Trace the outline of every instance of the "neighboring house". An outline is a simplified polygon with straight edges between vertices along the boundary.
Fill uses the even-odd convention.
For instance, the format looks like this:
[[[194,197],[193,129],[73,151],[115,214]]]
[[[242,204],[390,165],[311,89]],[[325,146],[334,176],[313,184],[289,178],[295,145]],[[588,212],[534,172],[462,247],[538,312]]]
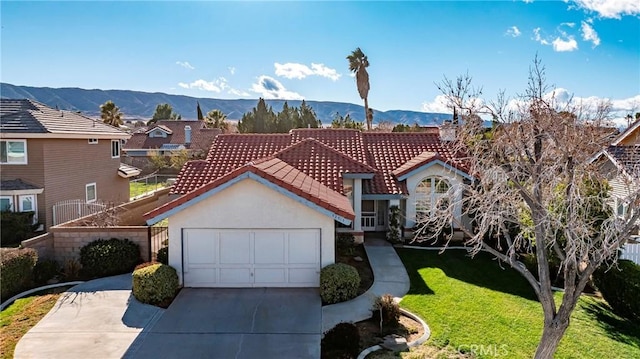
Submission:
[[[123,160],[127,163],[140,168],[149,168],[149,159],[152,155],[157,154],[167,156],[182,150],[188,150],[193,158],[203,156],[207,153],[213,141],[217,135],[221,133],[221,129],[209,129],[205,127],[204,121],[162,120],[149,127],[139,128],[135,130],[131,137],[123,146]]]
[[[592,162],[596,162],[605,173],[611,187],[612,204],[617,215],[624,216],[627,212],[634,209],[627,201],[629,196],[640,191],[640,120],[636,120],[630,127],[613,140],[612,144],[598,153],[592,158]]]
[[[387,230],[390,205],[401,207],[404,228],[415,227],[417,214],[428,212],[438,199],[448,191],[460,197],[461,191],[454,190],[464,182],[472,180],[461,161],[453,156],[450,144],[441,140],[439,128],[433,127],[419,133],[396,133],[364,132],[346,129],[295,129],[286,134],[220,134],[213,143],[205,160],[188,162],[182,169],[172,190],[176,199],[146,214],[147,224],[153,224],[169,217],[169,263],[178,270],[181,283],[187,286],[215,287],[220,286],[318,286],[320,268],[335,262],[334,239],[336,230],[351,232],[361,240],[364,232]],[[461,208],[456,210],[460,219]]]
[[[121,203],[129,200],[129,177],[140,173],[137,169],[120,163],[120,146],[130,135],[116,128],[73,112],[54,109],[33,100],[19,99],[1,99],[0,104],[0,203],[3,210],[22,211],[35,211],[36,221],[44,225],[42,230],[46,230],[54,224],[53,212],[54,205],[65,200],[81,200],[88,203],[98,202]]]

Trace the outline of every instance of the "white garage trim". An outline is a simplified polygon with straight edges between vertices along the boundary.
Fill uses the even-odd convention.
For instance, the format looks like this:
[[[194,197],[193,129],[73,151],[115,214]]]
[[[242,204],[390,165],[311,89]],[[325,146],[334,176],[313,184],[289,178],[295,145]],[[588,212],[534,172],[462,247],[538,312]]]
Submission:
[[[182,233],[182,275],[185,287],[319,287],[319,276],[321,264],[321,229],[258,229],[183,228]]]

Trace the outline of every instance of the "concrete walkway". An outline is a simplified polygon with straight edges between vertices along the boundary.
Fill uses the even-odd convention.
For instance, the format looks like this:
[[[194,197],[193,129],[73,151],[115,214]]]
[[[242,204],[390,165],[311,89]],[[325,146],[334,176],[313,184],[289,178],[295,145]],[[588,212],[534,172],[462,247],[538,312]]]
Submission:
[[[93,280],[73,287],[61,295],[54,307],[42,320],[22,337],[15,349],[14,358],[63,358],[68,359],[77,358],[81,359],[92,358],[121,358],[136,339],[144,328],[150,326],[160,317],[164,310],[154,306],[143,304],[134,299],[131,293],[131,273],[122,275]]]
[[[362,295],[350,301],[324,306],[322,309],[322,329],[323,333],[334,327],[341,322],[357,322],[371,318],[371,309],[376,297],[386,294],[390,294],[395,297],[403,297],[408,291],[410,287],[409,277],[404,266],[393,247],[385,239],[374,236],[366,237],[364,245],[374,277],[374,282],[370,289]]]

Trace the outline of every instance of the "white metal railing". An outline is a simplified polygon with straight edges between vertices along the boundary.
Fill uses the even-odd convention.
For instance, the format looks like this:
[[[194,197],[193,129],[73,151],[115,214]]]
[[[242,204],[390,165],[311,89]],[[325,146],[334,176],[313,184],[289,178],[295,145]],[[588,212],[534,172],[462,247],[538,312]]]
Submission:
[[[623,248],[621,248],[621,252],[620,259],[627,259],[632,261],[635,263],[640,265],[640,244],[625,244]]]
[[[96,202],[92,203],[87,203],[81,199],[77,199],[73,200],[67,200],[59,202],[53,205],[53,225],[56,225],[67,222],[89,215],[94,214],[103,210],[107,207],[105,204]]]

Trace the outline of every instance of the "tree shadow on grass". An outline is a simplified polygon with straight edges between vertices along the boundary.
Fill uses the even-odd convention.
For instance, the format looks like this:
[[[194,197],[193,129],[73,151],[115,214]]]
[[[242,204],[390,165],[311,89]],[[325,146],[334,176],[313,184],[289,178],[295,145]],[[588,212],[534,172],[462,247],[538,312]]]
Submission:
[[[398,253],[408,272],[411,282],[410,294],[433,294],[433,292],[424,281],[418,271],[424,268],[437,268],[443,271],[447,277],[463,281],[470,284],[532,300],[537,300],[535,293],[526,280],[518,273],[507,265],[496,260],[489,254],[482,252],[471,258],[465,250],[448,250],[441,254],[436,250],[423,250],[398,248]]]
[[[591,301],[580,304],[587,315],[603,329],[608,337],[616,341],[634,346],[640,348],[640,328],[639,323],[623,318],[615,314],[609,306],[605,302],[592,301]]]

